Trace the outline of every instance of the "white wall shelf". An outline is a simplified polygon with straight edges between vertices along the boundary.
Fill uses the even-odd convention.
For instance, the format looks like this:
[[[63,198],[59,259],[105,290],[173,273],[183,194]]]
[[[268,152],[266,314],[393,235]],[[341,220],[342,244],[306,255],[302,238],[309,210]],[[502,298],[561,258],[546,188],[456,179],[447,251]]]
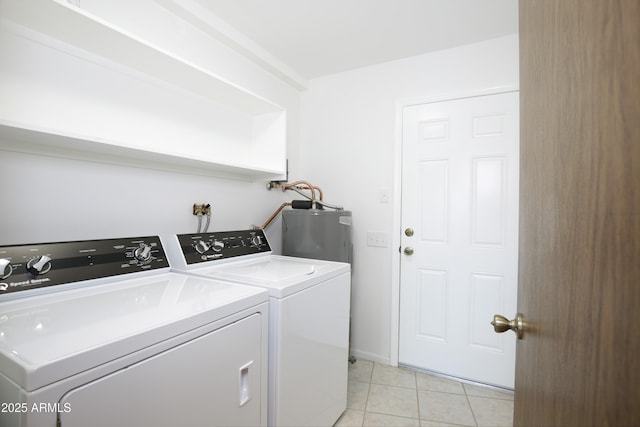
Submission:
[[[163,46],[115,25],[63,1],[39,0],[30,2],[7,0],[0,3],[0,56],[3,64],[0,68],[0,125],[1,147],[28,152],[38,152],[82,158],[97,156],[99,161],[130,159],[129,163],[189,171],[211,175],[232,175],[245,179],[272,178],[286,173],[286,111],[281,107],[220,77],[206,63],[198,63],[191,59],[198,51],[185,49],[185,56],[180,56],[179,45]],[[206,40],[194,39],[194,43],[203,48]],[[179,19],[168,15],[164,19]]]
[[[246,180],[270,179],[281,174],[279,170],[261,169],[253,167],[206,161],[191,157],[171,155],[118,145],[110,141],[102,140],[84,135],[73,135],[61,132],[30,127],[0,120],[0,150],[10,151],[96,162],[169,171],[190,174]]]

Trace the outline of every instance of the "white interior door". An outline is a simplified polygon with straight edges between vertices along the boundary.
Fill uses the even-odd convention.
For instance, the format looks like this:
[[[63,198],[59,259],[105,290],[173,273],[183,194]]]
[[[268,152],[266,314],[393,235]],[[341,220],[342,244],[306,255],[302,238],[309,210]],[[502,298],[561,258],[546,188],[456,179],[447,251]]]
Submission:
[[[518,246],[519,108],[519,92],[507,92],[404,107],[403,113],[402,216],[399,355],[399,363],[493,385],[513,388],[515,368],[515,340],[513,336],[494,332],[490,322],[496,313],[516,314]]]

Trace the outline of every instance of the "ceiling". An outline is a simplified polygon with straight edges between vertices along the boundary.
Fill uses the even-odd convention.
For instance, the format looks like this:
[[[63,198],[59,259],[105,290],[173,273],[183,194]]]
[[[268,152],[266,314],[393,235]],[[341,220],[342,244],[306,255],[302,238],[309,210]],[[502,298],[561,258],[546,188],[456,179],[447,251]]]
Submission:
[[[204,9],[230,26],[304,80],[375,64],[511,34],[518,33],[518,0],[194,0]]]

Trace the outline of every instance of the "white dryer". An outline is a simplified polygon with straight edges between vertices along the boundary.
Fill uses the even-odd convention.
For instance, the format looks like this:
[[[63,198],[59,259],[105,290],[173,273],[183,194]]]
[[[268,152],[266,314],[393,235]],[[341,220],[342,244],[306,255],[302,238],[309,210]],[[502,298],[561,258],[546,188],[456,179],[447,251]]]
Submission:
[[[266,289],[269,293],[270,318],[269,333],[269,426],[332,426],[346,408],[347,394],[350,298],[350,264],[273,255],[262,229],[236,231],[178,235],[175,241],[168,243],[167,248],[172,266],[202,277],[222,279]]]
[[[3,427],[107,427],[237,425],[267,425],[267,374],[268,294],[257,288],[170,272],[160,238],[151,237],[6,246],[0,248],[0,422]]]

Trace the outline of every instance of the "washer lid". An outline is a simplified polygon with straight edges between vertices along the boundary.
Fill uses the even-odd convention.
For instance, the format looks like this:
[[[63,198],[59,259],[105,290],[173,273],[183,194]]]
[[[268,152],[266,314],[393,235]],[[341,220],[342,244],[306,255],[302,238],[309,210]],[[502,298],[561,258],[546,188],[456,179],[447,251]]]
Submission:
[[[0,364],[3,373],[26,390],[30,391],[110,361],[269,300],[267,293],[261,289],[173,273],[165,273],[144,278],[128,280],[0,303]]]
[[[350,265],[345,263],[283,256],[271,255],[271,256],[248,260],[233,262],[214,267],[192,270],[196,274],[202,274],[207,276],[266,288],[273,297],[282,298],[338,275],[350,271]]]

